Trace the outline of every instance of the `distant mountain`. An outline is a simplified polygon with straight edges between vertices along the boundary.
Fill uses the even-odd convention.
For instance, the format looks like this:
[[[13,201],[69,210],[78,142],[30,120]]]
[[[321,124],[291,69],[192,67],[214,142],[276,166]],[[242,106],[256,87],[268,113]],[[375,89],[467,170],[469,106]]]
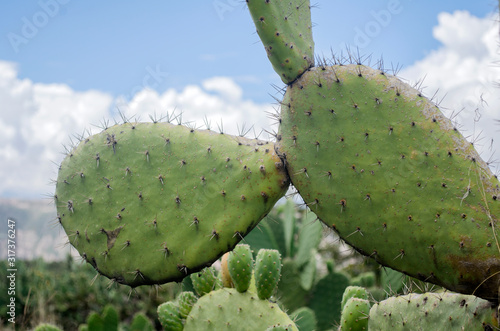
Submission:
[[[65,245],[67,238],[62,228],[58,223],[56,219],[57,214],[55,205],[50,199],[30,200],[8,199],[0,199],[0,259],[3,260],[7,258],[7,249],[8,219],[14,220],[16,228],[16,259],[32,259],[40,257],[47,261],[52,261],[64,259],[70,251],[69,245]]]

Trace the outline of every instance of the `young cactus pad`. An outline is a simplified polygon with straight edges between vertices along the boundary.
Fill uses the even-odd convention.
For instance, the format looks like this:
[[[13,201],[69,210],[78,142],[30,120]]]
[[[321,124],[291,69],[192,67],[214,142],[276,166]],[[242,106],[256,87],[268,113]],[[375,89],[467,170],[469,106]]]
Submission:
[[[314,67],[288,87],[282,103],[278,150],[286,159],[286,165],[293,184],[312,211],[326,224],[336,230],[343,239],[365,255],[373,257],[380,263],[419,279],[437,284],[457,292],[476,295],[489,300],[497,301],[500,281],[500,249],[497,238],[497,223],[500,215],[499,182],[473,148],[441,113],[437,107],[415,90],[394,77],[362,65],[339,65],[330,67]]]
[[[231,248],[264,217],[287,189],[289,182],[281,161],[275,154],[273,146],[264,142],[207,131],[201,131],[167,123],[126,123],[111,127],[82,141],[63,161],[60,167],[56,190],[58,217],[72,244],[86,261],[102,274],[118,282],[132,286],[161,283],[178,280],[210,264]]]
[[[246,0],[250,12],[259,36],[264,44],[267,55],[275,71],[277,72],[284,83],[288,84],[292,82],[310,67],[314,66],[314,44],[312,36],[312,29],[310,5],[310,0]]]
[[[261,249],[257,254],[255,265],[255,283],[259,299],[269,299],[275,290],[280,278],[281,270],[281,257],[279,251],[271,249]]]
[[[232,279],[234,286],[238,292],[243,292],[247,291],[250,285],[253,269],[253,262],[254,264],[252,253],[249,245],[242,245],[240,244],[235,247],[233,251],[229,253],[228,262],[228,271]]]

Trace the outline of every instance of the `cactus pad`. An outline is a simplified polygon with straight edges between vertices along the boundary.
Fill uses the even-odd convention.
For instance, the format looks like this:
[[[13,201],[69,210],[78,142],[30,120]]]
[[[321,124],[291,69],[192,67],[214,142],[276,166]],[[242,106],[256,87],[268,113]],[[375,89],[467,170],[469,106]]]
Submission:
[[[447,292],[448,293],[435,293],[413,294],[389,298],[372,306],[368,323],[369,330],[468,330],[494,330],[498,329],[498,313],[491,303],[473,296]]]
[[[264,300],[260,300],[254,292],[247,292],[241,293],[231,288],[225,288],[211,292],[200,298],[191,311],[186,321],[184,331],[197,330],[252,330],[265,330],[269,327],[275,325],[293,325],[287,330],[297,330],[293,321],[289,318],[287,314],[280,310],[277,304]]]
[[[204,269],[196,273],[190,275],[193,287],[196,293],[200,297],[212,291],[221,287],[221,284],[218,283],[219,281],[217,274],[217,272],[213,266],[205,268]]]
[[[261,249],[257,255],[255,265],[255,282],[259,299],[269,299],[275,290],[280,278],[281,268],[281,258],[280,254],[277,250]]]
[[[288,180],[280,160],[274,153],[273,146],[259,141],[207,131],[199,131],[167,123],[127,123],[111,127],[83,141],[65,158],[60,167],[56,190],[59,219],[74,247],[97,271],[118,282],[134,286],[180,280],[188,274],[209,265],[232,247],[266,215],[287,188]]]
[[[182,321],[180,313],[178,304],[173,302],[166,302],[158,306],[157,311],[159,320],[161,324],[165,330],[178,331],[182,331],[184,327]]]
[[[370,304],[368,300],[355,297],[350,297],[347,301],[343,307],[341,315],[341,320],[340,331],[357,331],[368,330],[369,313],[371,308]]]
[[[193,305],[195,304],[198,299],[193,292],[187,291],[181,293],[180,294],[177,299],[178,301],[179,309],[179,313],[181,317],[181,318],[185,319],[188,315],[191,310]]]
[[[282,105],[278,149],[286,159],[286,166],[294,185],[310,208],[324,223],[336,230],[343,239],[365,255],[375,258],[379,263],[417,278],[466,294],[473,294],[497,302],[500,279],[500,247],[497,240],[498,222],[500,215],[499,183],[470,143],[466,141],[436,106],[417,91],[389,74],[360,65],[314,67],[288,87]]]
[[[258,33],[265,47],[269,59],[274,69],[279,75],[284,83],[288,84],[292,82],[310,67],[314,66],[314,43],[312,37],[312,30],[310,4],[310,0],[293,0],[289,1],[273,0],[247,0],[247,4]]]
[[[243,292],[247,291],[250,285],[254,263],[252,253],[249,245],[243,244],[245,245],[240,244],[235,247],[233,251],[229,254],[228,261],[228,270],[235,288],[239,292]]]
[[[342,298],[341,305],[341,310],[343,310],[345,305],[350,298],[357,298],[367,300],[369,299],[368,291],[363,287],[357,286],[348,286],[344,291]]]

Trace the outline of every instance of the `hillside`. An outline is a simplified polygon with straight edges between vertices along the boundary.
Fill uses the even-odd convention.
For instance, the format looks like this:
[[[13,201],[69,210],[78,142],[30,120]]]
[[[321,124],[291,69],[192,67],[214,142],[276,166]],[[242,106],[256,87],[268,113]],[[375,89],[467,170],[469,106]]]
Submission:
[[[0,231],[0,259],[6,259],[7,255],[7,219],[13,219],[16,223],[16,259],[32,259],[40,257],[47,261],[61,260],[69,253],[69,247],[65,245],[66,237],[63,230],[56,222],[56,210],[54,205],[49,199],[29,200],[7,199],[0,199],[0,216],[2,229]]]

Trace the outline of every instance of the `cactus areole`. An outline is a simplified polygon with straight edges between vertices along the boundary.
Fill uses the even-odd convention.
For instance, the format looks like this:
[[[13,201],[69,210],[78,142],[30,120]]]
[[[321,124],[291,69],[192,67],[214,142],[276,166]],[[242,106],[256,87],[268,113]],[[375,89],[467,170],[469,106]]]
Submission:
[[[498,300],[498,289],[500,281],[500,249],[497,238],[498,222],[500,217],[499,182],[473,148],[443,115],[436,106],[417,91],[396,78],[378,70],[355,64],[312,68],[288,87],[283,100],[277,150],[286,160],[286,166],[293,184],[313,212],[357,250],[385,265],[414,277],[466,294],[472,294],[493,301]]]

